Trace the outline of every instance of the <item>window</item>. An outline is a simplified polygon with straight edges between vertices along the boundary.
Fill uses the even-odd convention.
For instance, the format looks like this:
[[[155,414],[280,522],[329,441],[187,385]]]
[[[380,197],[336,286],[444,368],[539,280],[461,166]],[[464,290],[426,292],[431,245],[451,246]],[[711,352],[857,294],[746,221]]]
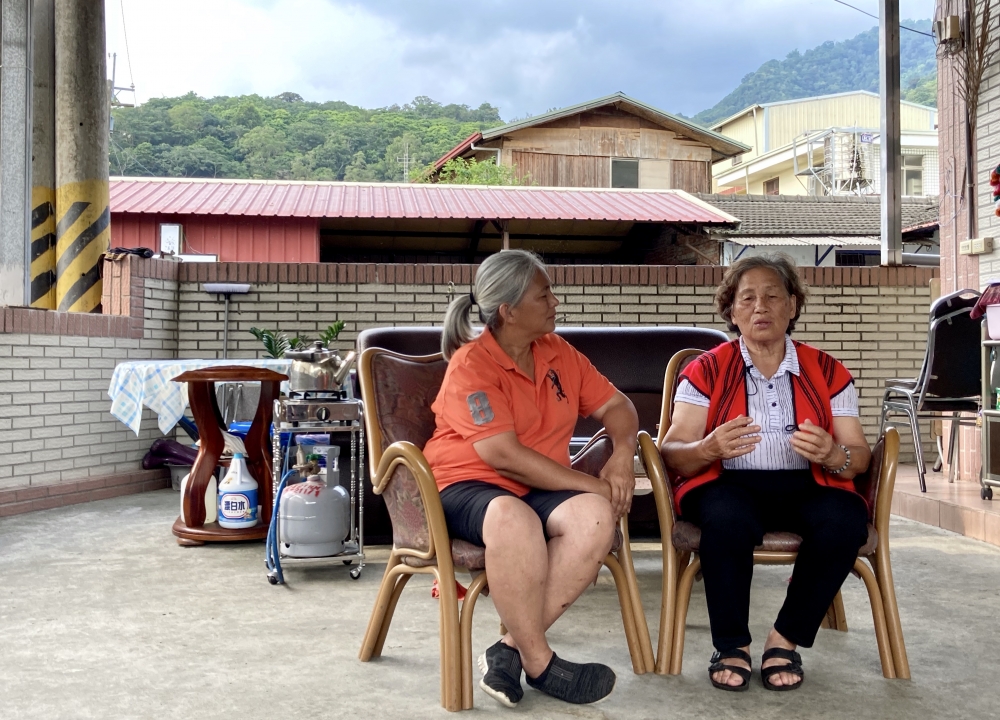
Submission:
[[[779,195],[779,178],[774,178],[764,182],[763,186],[764,194],[767,195]]]
[[[908,196],[923,196],[922,184],[923,155],[903,155],[902,160],[903,182],[903,195]]]
[[[877,266],[881,263],[881,251],[875,251],[851,249],[849,250],[835,250],[836,266],[843,267],[854,267]]]
[[[613,158],[611,161],[611,188],[639,188],[639,164],[638,160],[628,159],[619,159]]]
[[[175,255],[183,253],[183,226],[179,224],[170,224],[164,223],[159,225],[159,252]]]

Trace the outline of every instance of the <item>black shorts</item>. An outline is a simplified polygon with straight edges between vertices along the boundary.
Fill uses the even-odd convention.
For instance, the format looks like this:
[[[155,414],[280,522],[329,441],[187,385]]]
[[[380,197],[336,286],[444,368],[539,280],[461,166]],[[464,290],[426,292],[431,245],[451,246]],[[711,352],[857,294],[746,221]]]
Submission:
[[[515,494],[494,484],[476,480],[453,483],[440,492],[440,496],[449,533],[452,539],[462,539],[478,546],[485,546],[482,535],[485,517],[489,503],[495,498],[504,496],[517,497]],[[541,521],[546,541],[550,539],[546,527],[548,518],[557,507],[567,500],[583,492],[568,490],[554,491],[532,490],[520,498],[537,514]]]

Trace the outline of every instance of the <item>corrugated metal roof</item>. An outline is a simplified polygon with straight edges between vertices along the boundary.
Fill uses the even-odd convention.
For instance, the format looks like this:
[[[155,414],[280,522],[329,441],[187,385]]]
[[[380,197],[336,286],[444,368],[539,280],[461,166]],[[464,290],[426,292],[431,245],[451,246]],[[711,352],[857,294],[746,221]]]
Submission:
[[[424,184],[351,183],[112,177],[110,187],[112,213],[140,213],[282,217],[396,219],[481,219],[662,222],[733,225],[737,219],[680,190],[635,190],[576,188],[497,187]]]
[[[476,142],[481,140],[483,136],[481,132],[475,132],[453,148],[451,150],[436,161],[433,167],[433,172],[440,171],[448,161],[460,156],[470,149]]]
[[[761,247],[784,246],[880,246],[881,242],[879,236],[818,236],[758,236],[754,237],[744,236],[726,236],[724,240],[743,246]]]

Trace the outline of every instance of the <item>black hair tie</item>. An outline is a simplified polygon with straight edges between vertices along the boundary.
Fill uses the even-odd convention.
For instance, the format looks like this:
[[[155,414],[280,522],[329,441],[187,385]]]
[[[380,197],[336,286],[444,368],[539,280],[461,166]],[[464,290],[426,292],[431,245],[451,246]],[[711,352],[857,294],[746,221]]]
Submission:
[[[473,293],[470,290],[469,296],[470,302],[472,305],[476,305],[477,303],[476,299]]]

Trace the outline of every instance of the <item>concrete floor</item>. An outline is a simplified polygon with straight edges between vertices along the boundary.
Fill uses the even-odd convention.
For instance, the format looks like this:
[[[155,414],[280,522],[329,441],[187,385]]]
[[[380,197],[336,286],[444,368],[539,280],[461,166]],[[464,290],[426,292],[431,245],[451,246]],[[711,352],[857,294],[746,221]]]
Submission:
[[[266,583],[262,544],[179,548],[168,531],[177,511],[177,493],[167,490],[6,518],[0,528],[0,718],[397,718],[447,717],[439,702],[437,610],[425,578],[415,578],[404,593],[381,660],[363,665],[356,656],[386,556],[386,548],[370,549],[370,564],[357,582],[339,564],[288,568],[284,588]],[[698,584],[691,607],[683,676],[632,675],[612,583],[606,573],[549,633],[554,649],[571,660],[603,660],[619,673],[614,694],[598,706],[571,707],[529,690],[516,710],[506,710],[476,689],[474,716],[564,718],[905,718],[1000,718],[996,695],[997,606],[1000,601],[1000,548],[907,520],[893,522],[894,567],[913,681],[887,681],[881,677],[866,596],[860,581],[850,577],[844,591],[851,632],[822,631],[815,647],[803,653],[808,678],[800,692],[765,692],[756,673],[749,693],[733,694],[712,690],[705,671],[711,651],[703,592]],[[751,629],[762,639],[782,600],[788,568],[760,567],[756,575]],[[659,597],[658,545],[639,545],[637,564],[647,616],[655,634]],[[478,608],[474,642],[477,653],[495,638],[498,621],[488,598]]]

